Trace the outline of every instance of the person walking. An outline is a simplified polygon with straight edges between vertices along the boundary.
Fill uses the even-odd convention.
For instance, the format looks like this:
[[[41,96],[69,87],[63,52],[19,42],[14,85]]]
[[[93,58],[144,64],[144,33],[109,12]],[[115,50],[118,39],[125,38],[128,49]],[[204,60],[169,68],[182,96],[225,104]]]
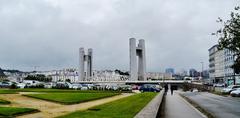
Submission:
[[[170,90],[171,88],[171,95],[173,95],[174,86],[171,86]]]
[[[168,90],[168,84],[165,84],[164,89],[165,87],[165,94],[167,94]]]

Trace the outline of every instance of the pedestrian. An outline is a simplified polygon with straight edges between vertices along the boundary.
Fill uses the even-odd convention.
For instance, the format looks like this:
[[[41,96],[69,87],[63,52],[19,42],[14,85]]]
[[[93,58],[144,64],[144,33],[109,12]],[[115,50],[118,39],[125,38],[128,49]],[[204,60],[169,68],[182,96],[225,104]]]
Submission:
[[[165,87],[165,94],[167,94],[168,90],[168,84],[165,84],[164,89]]]
[[[173,93],[174,87],[172,85],[170,89],[171,89],[171,95],[173,95]]]

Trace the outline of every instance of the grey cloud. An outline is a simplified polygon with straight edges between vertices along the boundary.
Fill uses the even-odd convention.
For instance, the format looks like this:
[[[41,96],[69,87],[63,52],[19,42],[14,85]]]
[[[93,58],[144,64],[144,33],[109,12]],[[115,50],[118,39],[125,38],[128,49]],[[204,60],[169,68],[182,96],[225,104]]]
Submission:
[[[0,3],[0,67],[12,68],[13,67],[21,69],[29,70],[29,67],[36,65],[42,66],[41,69],[53,69],[67,67],[77,67],[78,61],[78,47],[93,48],[94,52],[94,65],[95,69],[113,69],[117,68],[127,70],[129,65],[128,38],[135,37],[138,39],[142,38],[146,40],[147,54],[147,71],[161,71],[167,67],[173,67],[179,69],[183,68],[187,69],[192,67],[199,69],[201,61],[204,61],[207,67],[208,57],[208,49],[216,43],[216,37],[209,35],[220,26],[215,22],[218,16],[226,18],[230,12],[239,1],[237,0],[203,0],[199,1],[193,0],[153,0],[149,1],[141,0],[83,0],[79,1],[75,0],[71,1],[67,0],[3,0]]]

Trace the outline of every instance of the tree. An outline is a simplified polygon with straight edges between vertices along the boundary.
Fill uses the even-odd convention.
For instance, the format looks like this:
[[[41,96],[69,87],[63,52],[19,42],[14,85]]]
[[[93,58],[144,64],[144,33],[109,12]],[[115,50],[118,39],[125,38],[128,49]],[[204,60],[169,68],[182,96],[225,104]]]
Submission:
[[[234,75],[235,73],[239,74],[240,72],[240,7],[238,6],[233,10],[235,11],[231,12],[230,19],[226,21],[224,21],[220,18],[219,17],[217,22],[223,24],[223,28],[220,29],[215,33],[212,34],[215,35],[218,37],[219,37],[218,40],[219,46],[217,47],[221,50],[223,49],[227,49],[234,53],[234,63],[232,66],[232,67],[234,70]]]

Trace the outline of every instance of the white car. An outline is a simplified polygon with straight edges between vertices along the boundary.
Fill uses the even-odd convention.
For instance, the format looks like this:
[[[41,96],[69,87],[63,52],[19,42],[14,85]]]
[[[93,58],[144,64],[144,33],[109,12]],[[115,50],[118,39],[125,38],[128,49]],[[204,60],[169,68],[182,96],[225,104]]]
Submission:
[[[17,83],[17,88],[23,88],[27,85],[25,83]]]
[[[233,92],[231,91],[238,89],[236,88],[240,88],[240,85],[231,85],[226,88],[222,89],[222,91],[220,92],[224,93],[228,93]]]
[[[80,84],[72,84],[72,89],[81,89],[82,85]]]
[[[240,97],[240,88],[236,88],[238,89],[232,91],[230,94],[232,97],[236,97],[234,96],[239,97]]]
[[[224,87],[226,85],[223,83],[218,83],[213,85],[215,87]]]

